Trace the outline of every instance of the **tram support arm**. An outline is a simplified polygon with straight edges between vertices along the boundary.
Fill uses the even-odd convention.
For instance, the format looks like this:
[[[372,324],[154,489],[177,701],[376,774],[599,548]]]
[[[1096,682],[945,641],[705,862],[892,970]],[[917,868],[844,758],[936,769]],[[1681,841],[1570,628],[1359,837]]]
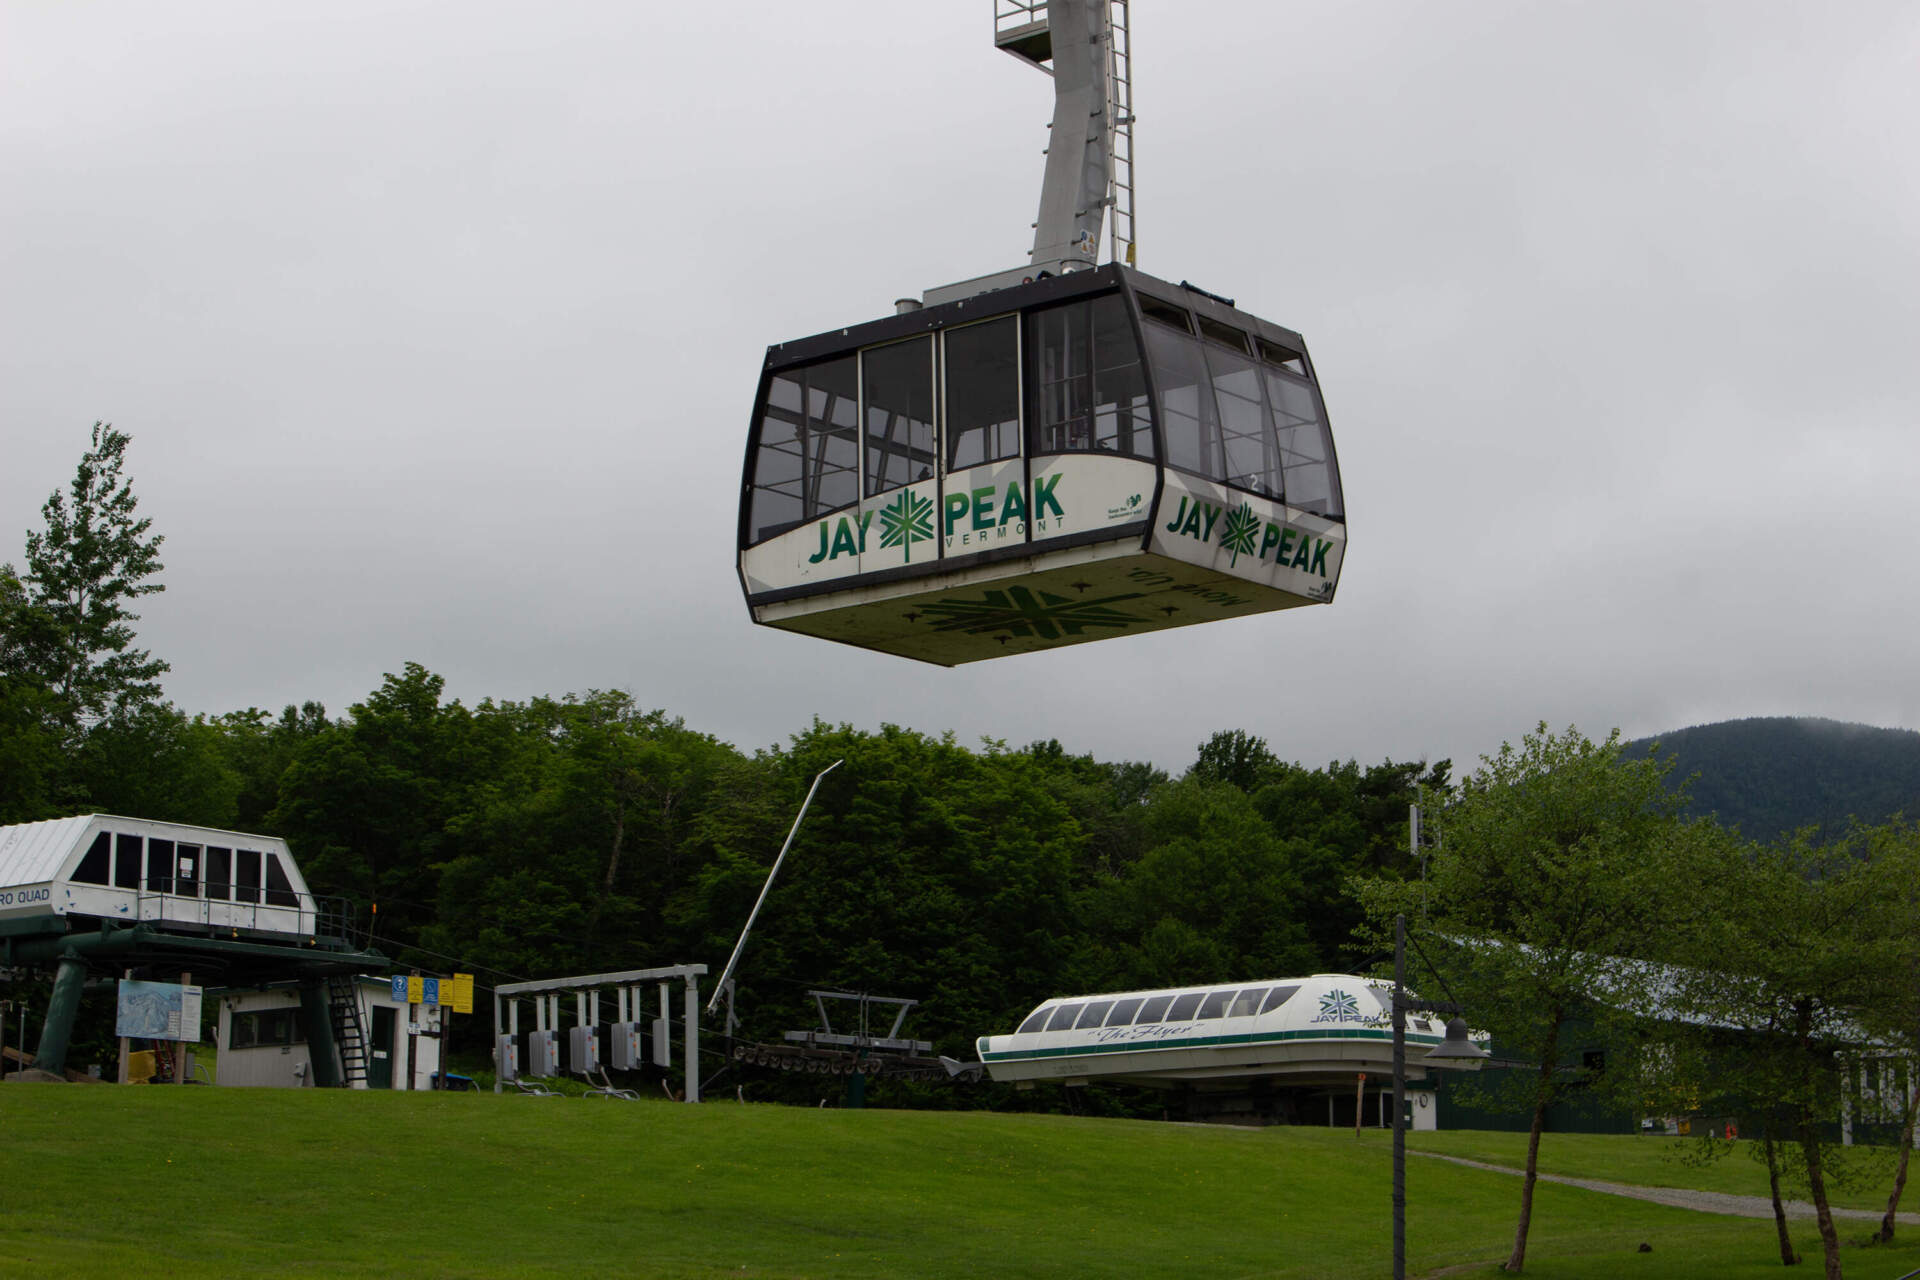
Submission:
[[[1051,41],[1055,103],[1031,260],[1032,268],[1056,273],[1097,266],[1100,232],[1104,221],[1113,165],[1107,71],[1110,59],[1107,0],[1050,0],[1046,7]]]

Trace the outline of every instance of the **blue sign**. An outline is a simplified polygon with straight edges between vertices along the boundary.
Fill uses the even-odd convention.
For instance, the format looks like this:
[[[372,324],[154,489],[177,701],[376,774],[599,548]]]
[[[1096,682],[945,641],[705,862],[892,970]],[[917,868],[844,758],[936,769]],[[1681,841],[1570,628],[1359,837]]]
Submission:
[[[407,1003],[408,981],[405,975],[395,975],[390,978],[391,986],[391,1000],[396,1003]]]
[[[439,979],[430,977],[422,979],[422,988],[421,1003],[435,1006],[439,1005]]]

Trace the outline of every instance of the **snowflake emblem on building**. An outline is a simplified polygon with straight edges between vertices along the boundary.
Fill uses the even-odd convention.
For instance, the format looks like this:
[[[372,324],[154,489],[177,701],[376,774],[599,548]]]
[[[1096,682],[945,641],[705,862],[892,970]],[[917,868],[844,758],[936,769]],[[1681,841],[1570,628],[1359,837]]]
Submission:
[[[1336,989],[1320,996],[1320,1015],[1315,1021],[1333,1021],[1337,1022],[1360,1021],[1356,997],[1342,990]]]

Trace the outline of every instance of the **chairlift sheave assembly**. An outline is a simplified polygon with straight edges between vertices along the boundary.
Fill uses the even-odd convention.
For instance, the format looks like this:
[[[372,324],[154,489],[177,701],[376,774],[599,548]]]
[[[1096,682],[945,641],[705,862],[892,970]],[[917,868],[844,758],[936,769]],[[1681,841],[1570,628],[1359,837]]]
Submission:
[[[1140,272],[1134,265],[1132,94],[1127,0],[996,0],[996,45],[1053,75],[1056,107],[1029,265],[928,291],[882,319],[769,347],[756,397],[741,490],[738,575],[755,622],[943,665],[1332,601],[1347,539],[1335,450],[1313,365],[1300,334],[1242,311],[1228,298]],[[1104,226],[1111,260],[1098,262]]]

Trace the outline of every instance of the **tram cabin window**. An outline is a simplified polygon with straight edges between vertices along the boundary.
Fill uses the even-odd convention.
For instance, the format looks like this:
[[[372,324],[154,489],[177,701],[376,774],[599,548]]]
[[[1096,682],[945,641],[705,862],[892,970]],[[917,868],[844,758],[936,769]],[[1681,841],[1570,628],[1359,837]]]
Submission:
[[[228,847],[208,846],[205,850],[205,858],[203,867],[204,885],[204,896],[209,899],[228,900],[232,890],[232,851]]]
[[[1084,1003],[1073,1003],[1057,1006],[1047,1026],[1048,1031],[1072,1030]]]
[[[1053,1010],[1049,1007],[1044,1005],[1031,1013],[1018,1027],[1016,1034],[1025,1034],[1037,1032],[1044,1029],[1048,1017]]]
[[[144,841],[140,836],[121,833],[115,835],[114,872],[114,883],[116,887],[136,889],[140,887],[142,857]]]
[[[240,849],[235,851],[234,884],[234,902],[257,904],[260,900],[261,872],[261,853],[257,850]]]
[[[83,857],[72,878],[75,882],[105,886],[109,882],[112,836],[107,832],[99,832]]]
[[[266,857],[266,902],[268,906],[285,907],[298,907],[299,900],[277,854],[269,853]]]
[[[750,542],[758,543],[858,500],[859,454],[855,357],[850,355],[774,375],[759,425],[749,512]]]
[[[1136,1020],[1136,1025],[1147,1025],[1163,1021],[1173,997],[1164,995],[1145,998]]]
[[[1140,294],[1137,299],[1143,316],[1176,329],[1184,333],[1193,333],[1193,326],[1189,314],[1184,308],[1146,294]]]
[[[1030,401],[1030,453],[1041,455],[1080,451],[1108,452],[1149,460],[1155,457],[1151,410],[1141,358],[1124,299],[1116,293],[1033,312],[1028,317],[1028,382]]]
[[[954,471],[1019,456],[1019,420],[1018,327],[1016,317],[1008,316],[948,330],[942,338],[947,470]]]
[[[1343,510],[1333,473],[1330,437],[1315,391],[1303,372],[1298,374],[1269,366],[1265,371],[1266,388],[1272,411],[1287,503],[1298,508],[1332,516],[1340,516]]]
[[[1116,1001],[1104,1024],[1109,1027],[1130,1025],[1144,1002],[1141,998],[1129,998]]]
[[[1277,1009],[1286,1003],[1299,988],[1295,986],[1277,986],[1268,991],[1258,1011],[1263,1014]]]
[[[1087,1004],[1082,1014],[1075,1024],[1076,1028],[1096,1028],[1102,1026],[1106,1015],[1112,1006],[1113,1001],[1092,1001]]]
[[[873,495],[932,478],[936,459],[934,435],[932,339],[925,337],[868,349],[862,353],[866,424],[866,494]]]
[[[1196,1016],[1201,1019],[1216,1019],[1224,1016],[1235,995],[1233,991],[1218,991],[1207,994]]]
[[[1186,993],[1174,997],[1167,1010],[1166,1021],[1177,1022],[1192,1020],[1203,998],[1202,993]]]
[[[1197,334],[1185,312],[1142,294],[1143,329],[1159,392],[1158,410],[1169,465],[1307,510],[1339,518],[1342,514],[1330,438],[1318,393],[1310,379],[1304,356],[1267,339],[1255,338],[1232,326],[1202,316]]]
[[[174,850],[173,841],[149,838],[147,842],[147,869],[146,888],[148,892],[169,893],[173,892],[173,872],[172,861]]]

